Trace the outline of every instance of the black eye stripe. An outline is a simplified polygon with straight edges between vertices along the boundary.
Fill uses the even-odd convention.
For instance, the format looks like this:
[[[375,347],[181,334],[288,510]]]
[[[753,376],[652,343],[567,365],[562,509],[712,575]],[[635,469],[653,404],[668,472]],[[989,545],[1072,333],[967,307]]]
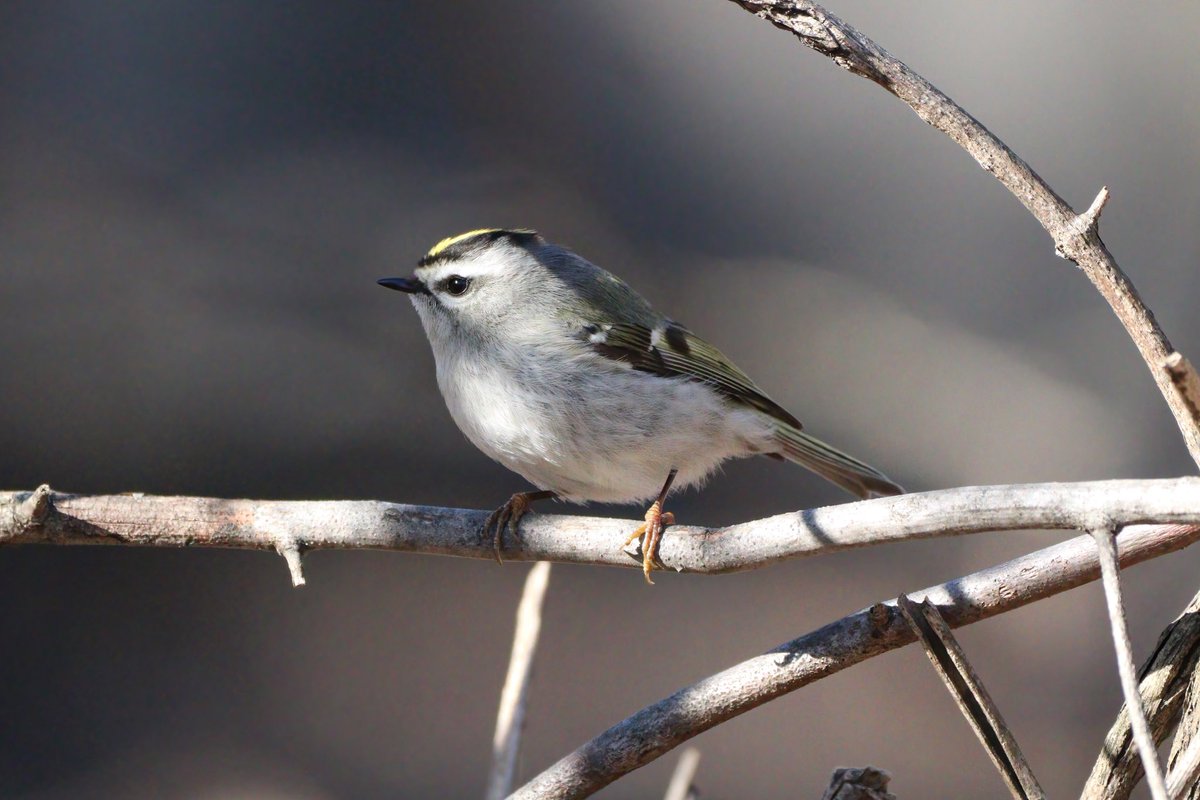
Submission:
[[[458,275],[452,275],[440,282],[439,288],[446,293],[452,296],[461,296],[467,291],[471,283],[471,279]]]

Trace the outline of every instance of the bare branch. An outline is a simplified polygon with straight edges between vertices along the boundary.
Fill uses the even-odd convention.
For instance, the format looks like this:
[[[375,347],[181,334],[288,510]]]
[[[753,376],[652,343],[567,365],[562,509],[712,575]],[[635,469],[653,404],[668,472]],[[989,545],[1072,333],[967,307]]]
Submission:
[[[1200,659],[1200,593],[1197,593],[1179,616],[1163,630],[1153,651],[1139,670],[1141,702],[1146,711],[1156,744],[1164,741],[1179,719],[1189,681]],[[1103,746],[1079,800],[1126,800],[1142,776],[1141,761],[1133,744],[1128,712],[1124,704],[1107,735]]]
[[[549,562],[539,562],[533,566],[526,578],[521,599],[518,606],[511,657],[501,697],[493,743],[493,761],[486,794],[487,800],[503,800],[511,790],[515,774],[521,734],[523,729],[530,675],[540,632],[542,604],[547,589],[551,566]]]
[[[1125,327],[1145,361],[1174,416],[1193,459],[1200,465],[1200,415],[1162,366],[1174,349],[1152,314],[1108,250],[1098,234],[1098,217],[1109,196],[1103,188],[1089,209],[1079,216],[1034,170],[970,114],[917,73],[853,27],[815,3],[804,0],[732,0],[745,9],[798,37],[803,44],[826,56],[853,73],[872,80],[907,104],[921,119],[959,144],[986,170],[995,176],[1027,209],[1052,237],[1058,254],[1076,263],[1093,283]],[[1185,359],[1180,366],[1190,372],[1189,381],[1198,380]]]
[[[1107,526],[1091,531],[1099,554],[1103,584],[1117,659],[1118,670],[1135,744],[1138,750],[1152,797],[1156,800],[1167,800],[1167,791],[1155,744],[1142,705],[1127,626],[1121,589],[1115,527]]]
[[[865,660],[913,642],[915,637],[892,603],[880,603],[832,623],[685,688],[633,714],[560,760],[512,795],[517,798],[582,798],[649,762],[709,728],[785,694]],[[907,593],[916,600],[933,602],[951,627],[965,626],[1096,579],[1099,573],[1098,555],[1090,537],[1081,536],[1005,563],[919,592]],[[1186,546],[1200,538],[1200,526],[1134,526],[1124,530],[1119,541],[1121,563],[1127,566]]]
[[[927,601],[917,604],[902,594],[896,602],[906,621],[918,637],[931,663],[986,750],[1015,800],[1044,800],[1045,795],[1005,721],[956,639],[936,608]]]
[[[783,559],[827,553],[885,542],[1003,530],[1034,529],[1088,530],[1104,524],[1200,523],[1200,478],[1183,478],[967,487],[869,500],[788,513],[723,528],[673,526],[664,538],[660,555],[670,568],[693,573],[725,573],[762,567]],[[109,544],[278,550],[282,541],[299,553],[322,549],[375,549],[493,559],[493,540],[481,533],[486,512],[364,501],[264,501],[130,495],[82,496],[54,493],[42,520],[35,526],[23,518],[19,507],[32,501],[30,492],[0,493],[0,544]],[[505,560],[552,561],[635,567],[641,563],[619,548],[637,521],[532,513],[522,519],[519,537],[506,537]]]

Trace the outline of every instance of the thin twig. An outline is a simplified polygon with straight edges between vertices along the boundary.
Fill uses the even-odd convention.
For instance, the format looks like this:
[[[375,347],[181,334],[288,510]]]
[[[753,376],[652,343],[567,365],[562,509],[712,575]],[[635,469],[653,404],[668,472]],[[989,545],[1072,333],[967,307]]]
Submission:
[[[1045,796],[1018,744],[991,697],[937,608],[928,602],[914,603],[904,594],[897,598],[898,607],[921,643],[931,663],[976,734],[1015,800],[1044,800]]]
[[[1106,300],[1137,347],[1172,412],[1194,461],[1200,466],[1200,409],[1190,401],[1165,364],[1174,351],[1167,337],[1099,236],[1098,218],[1109,197],[1107,188],[1102,189],[1088,210],[1078,215],[1032,168],[970,114],[925,79],[866,36],[818,4],[804,0],[732,0],[746,10],[797,36],[806,46],[830,58],[848,71],[873,81],[906,103],[918,117],[959,144],[986,170],[995,176],[1026,208],[1053,238],[1056,253],[1076,263]],[[1197,383],[1195,372],[1184,358],[1177,367],[1190,373],[1185,382]]]
[[[533,566],[526,578],[521,599],[518,606],[511,656],[502,692],[493,742],[492,766],[485,796],[488,800],[503,800],[511,790],[515,774],[521,735],[523,728],[531,670],[540,632],[542,604],[547,589],[551,566],[549,562],[539,562]]]
[[[664,797],[664,800],[689,800],[700,759],[700,751],[694,747],[685,749],[680,756]]]
[[[760,705],[872,657],[914,642],[915,637],[892,603],[878,603],[707,678],[633,714],[557,762],[512,795],[517,798],[578,798],[587,796],[704,731]],[[1099,573],[1098,555],[1090,536],[1081,536],[1005,563],[908,596],[936,604],[949,625],[957,627],[989,618],[1096,579]],[[1126,566],[1181,548],[1200,539],[1200,526],[1134,526],[1124,530],[1120,539],[1121,561]]]
[[[1166,739],[1180,717],[1189,683],[1200,659],[1200,593],[1197,593],[1176,619],[1163,629],[1153,651],[1139,670],[1141,703],[1145,710],[1155,742],[1160,743]],[[1126,800],[1143,774],[1140,757],[1134,745],[1127,707],[1123,705],[1105,738],[1105,742],[1080,796],[1080,800]]]
[[[1129,713],[1133,737],[1141,758],[1151,796],[1156,800],[1168,800],[1162,769],[1142,704],[1125,616],[1120,579],[1120,567],[1117,553],[1116,530],[1113,526],[1100,526],[1091,531],[1098,551],[1104,590],[1117,659],[1118,670],[1126,707]]]
[[[1115,524],[1200,523],[1200,478],[965,487],[870,500],[789,513],[722,528],[673,526],[664,538],[660,556],[669,567],[686,572],[713,574],[755,569],[784,559],[828,553],[885,542],[1006,530],[1035,529],[1086,530],[1096,518],[1111,519]],[[31,492],[0,493],[0,544],[100,544],[276,550],[283,540],[298,553],[322,549],[375,549],[493,559],[493,538],[481,534],[486,512],[363,501],[265,501],[124,495],[82,496],[54,493],[41,520],[33,525],[20,512],[30,502]],[[639,567],[641,563],[619,549],[637,521],[533,513],[522,519],[519,537],[506,537],[505,561],[553,561]]]

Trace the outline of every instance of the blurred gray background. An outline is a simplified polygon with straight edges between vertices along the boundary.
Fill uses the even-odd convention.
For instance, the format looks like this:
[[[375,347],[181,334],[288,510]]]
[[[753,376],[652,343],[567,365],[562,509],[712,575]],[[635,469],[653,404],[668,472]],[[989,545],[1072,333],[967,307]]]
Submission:
[[[1167,476],[1195,471],[1143,364],[1101,299],[1001,185],[892,98],[724,0],[406,3],[164,2],[11,2],[0,8],[0,487],[277,498],[366,498],[491,509],[524,484],[474,450],[449,420],[434,385],[432,358],[410,304],[373,281],[406,272],[439,237],[482,226],[532,226],[624,276],[660,307],[718,344],[811,429],[918,490],[973,483]],[[318,553],[307,558],[308,587],[292,590],[281,558],[248,553],[26,548],[1,551],[0,796],[22,798],[297,798],[472,797],[481,793],[517,595],[528,566],[385,554]],[[1195,55],[1196,5],[1170,3],[1143,17],[1116,2],[902,4],[840,0],[831,7],[928,77],[999,134],[1078,208],[1110,185],[1103,235],[1181,350],[1200,355],[1197,291],[1200,92]],[[520,774],[526,779],[593,734],[685,684],[880,599],[951,578],[1063,538],[1060,534],[1012,533],[872,549],[720,578],[665,575],[650,589],[635,570],[554,568]],[[870,764],[893,770],[900,797],[1005,797],[999,780],[919,651],[911,648],[865,663],[700,736],[703,797],[818,797],[833,766]],[[1078,791],[1120,700],[1099,587],[1090,586],[963,631],[963,640],[1051,796]],[[714,525],[848,499],[806,472],[762,459],[732,464],[704,490],[673,502],[680,520]],[[1139,658],[1197,587],[1198,553],[1185,552],[1130,571],[1127,588]],[[674,761],[672,754],[607,789],[611,799],[661,795]],[[597,507],[594,512],[638,516],[642,509]]]

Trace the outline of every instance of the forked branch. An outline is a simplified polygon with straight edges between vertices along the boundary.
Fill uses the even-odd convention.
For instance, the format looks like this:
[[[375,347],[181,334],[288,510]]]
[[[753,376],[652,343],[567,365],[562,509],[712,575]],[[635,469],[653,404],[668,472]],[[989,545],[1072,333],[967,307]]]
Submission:
[[[913,642],[915,637],[893,602],[880,603],[832,623],[685,688],[623,720],[550,767],[512,796],[523,800],[584,797],[704,731],[767,702],[865,660]],[[950,582],[907,595],[917,602],[926,600],[936,605],[948,624],[955,628],[989,618],[1096,579],[1099,574],[1098,556],[1091,537],[1085,535]],[[1120,561],[1123,567],[1188,545],[1200,538],[1200,526],[1138,526],[1124,529],[1118,539]]]

